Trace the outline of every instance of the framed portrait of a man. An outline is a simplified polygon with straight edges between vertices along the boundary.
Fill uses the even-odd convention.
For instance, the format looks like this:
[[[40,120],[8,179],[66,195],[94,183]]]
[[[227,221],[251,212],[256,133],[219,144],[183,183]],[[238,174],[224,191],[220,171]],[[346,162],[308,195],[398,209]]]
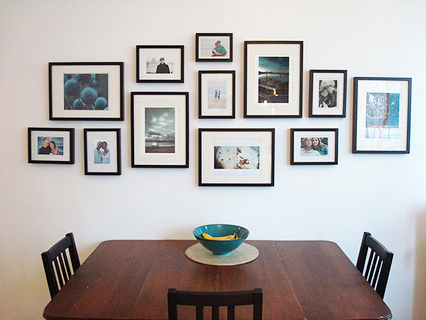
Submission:
[[[136,82],[140,83],[155,82],[184,83],[184,45],[161,45],[157,46],[145,45],[138,45],[136,48]]]

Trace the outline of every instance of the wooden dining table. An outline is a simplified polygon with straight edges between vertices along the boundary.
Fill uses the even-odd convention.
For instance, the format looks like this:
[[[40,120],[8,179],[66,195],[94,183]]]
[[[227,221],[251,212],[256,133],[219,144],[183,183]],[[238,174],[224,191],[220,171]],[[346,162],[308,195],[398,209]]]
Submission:
[[[190,240],[112,240],[102,242],[85,261],[66,284],[44,309],[44,319],[92,319],[117,320],[124,319],[141,320],[168,319],[167,306],[167,294],[168,288],[197,291],[226,291],[249,290],[260,287],[263,291],[263,319],[283,320],[322,319],[320,320],[392,319],[391,310],[367,282],[336,243],[327,241],[245,241],[259,250],[259,256],[254,261],[236,266],[217,266],[198,263],[187,258],[184,251],[197,242]],[[237,311],[237,319],[252,319],[252,311],[246,306]]]

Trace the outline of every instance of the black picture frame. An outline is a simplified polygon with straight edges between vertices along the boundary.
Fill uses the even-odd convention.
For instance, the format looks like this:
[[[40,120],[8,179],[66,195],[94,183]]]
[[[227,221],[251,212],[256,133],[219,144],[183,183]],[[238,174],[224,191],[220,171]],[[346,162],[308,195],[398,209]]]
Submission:
[[[49,120],[74,121],[84,120],[89,121],[124,121],[124,62],[52,62],[48,64],[49,70]]]
[[[310,70],[309,104],[309,117],[315,118],[346,118],[347,85],[347,70]]]
[[[297,129],[290,129],[290,165],[338,165],[338,128],[299,128]]]
[[[354,107],[352,153],[398,154],[410,154],[411,97],[412,79],[401,77],[354,77],[353,103]]]
[[[199,147],[199,157],[198,161],[199,167],[199,186],[205,186],[209,187],[214,186],[249,187],[270,187],[274,186],[275,139],[275,129],[271,128],[203,128],[198,129]]]
[[[84,128],[84,161],[85,175],[121,175],[121,129],[117,128]],[[109,152],[105,153],[105,148]]]
[[[244,41],[244,118],[301,118],[303,105],[303,41]]]
[[[189,164],[189,92],[131,92],[131,166],[135,168],[188,168]],[[155,119],[161,119],[160,124],[154,123]]]
[[[195,44],[196,50],[195,54],[196,58],[196,62],[233,62],[233,33],[196,33],[196,39]],[[220,50],[216,51],[216,44],[221,45]]]
[[[136,45],[136,83],[184,83],[184,45]]]
[[[200,70],[198,73],[198,93],[199,115],[199,119],[218,119],[222,118],[227,119],[235,119],[235,78],[236,72],[233,70],[214,70],[204,71]]]
[[[75,128],[58,128],[36,127],[29,127],[27,131],[28,135],[28,162],[31,163],[56,164],[75,164]]]

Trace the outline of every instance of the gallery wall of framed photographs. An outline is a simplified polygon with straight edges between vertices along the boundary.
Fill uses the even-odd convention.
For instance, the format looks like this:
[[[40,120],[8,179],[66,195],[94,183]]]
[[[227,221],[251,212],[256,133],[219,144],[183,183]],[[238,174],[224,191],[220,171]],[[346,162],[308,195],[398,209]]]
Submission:
[[[236,94],[243,92],[243,119],[288,118],[303,118],[303,100],[308,101],[308,118],[312,118],[312,127],[292,128],[288,130],[290,144],[288,148],[290,165],[338,165],[339,139],[350,139],[350,137],[339,137],[339,129],[335,127],[316,128],[315,118],[347,118],[348,71],[339,69],[309,69],[309,91],[304,93],[304,41],[244,41],[243,70],[223,68],[212,69],[215,63],[234,62],[234,49],[242,46],[234,44],[233,33],[196,33],[194,38],[195,46],[195,61],[190,61],[183,45],[136,45],[135,83],[157,83],[164,87],[161,91],[132,91],[130,105],[131,168],[189,168],[189,92],[176,89],[175,84],[185,83],[185,64],[197,63],[198,97],[198,186],[275,186],[275,128],[232,127],[232,119],[236,119]],[[125,99],[124,62],[49,62],[49,121],[124,121]],[[354,77],[352,104],[353,111],[352,134],[352,153],[409,154],[410,147],[411,77]],[[103,128],[84,128],[84,170],[86,175],[122,175],[121,128]],[[75,128],[68,127],[28,127],[28,163],[75,164]],[[202,128],[202,119],[217,119],[217,128]],[[236,74],[244,74],[244,83],[240,88],[236,84]]]

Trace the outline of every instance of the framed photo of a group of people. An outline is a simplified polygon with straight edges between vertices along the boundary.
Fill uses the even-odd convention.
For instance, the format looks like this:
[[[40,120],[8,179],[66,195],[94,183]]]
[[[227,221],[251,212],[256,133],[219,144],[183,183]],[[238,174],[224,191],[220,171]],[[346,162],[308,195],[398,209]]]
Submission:
[[[338,165],[338,129],[315,129],[311,128],[305,129],[291,129],[290,144],[290,161],[291,165]]]
[[[196,33],[196,62],[233,62],[233,33]]]
[[[303,65],[303,41],[244,41],[244,118],[273,118],[277,117],[298,118],[302,117]]]
[[[49,64],[49,120],[99,120],[97,121],[109,120],[124,121],[124,62],[53,62]]]
[[[136,45],[136,83],[184,83],[184,45]]]
[[[28,127],[28,163],[70,164],[74,164],[75,160],[75,150],[74,152],[75,144],[75,130],[72,128],[40,128]]]
[[[410,130],[411,108],[411,78],[364,77],[354,77],[354,93],[353,144],[353,153],[399,153],[406,154],[410,152]]]
[[[151,167],[188,168],[189,162],[189,115],[188,92],[131,92],[131,167]]]
[[[199,95],[198,99],[199,109],[199,118],[235,118],[235,71],[224,71],[215,70],[211,71],[199,71],[198,74]]]
[[[323,117],[346,118],[346,109],[347,77],[347,70],[310,70],[310,81],[309,104],[309,117]]]
[[[84,151],[85,175],[121,175],[121,129],[99,128],[94,129],[84,129]]]
[[[246,129],[242,128],[234,129],[199,129],[199,186],[274,186],[274,161],[275,129],[270,128],[258,129]]]

